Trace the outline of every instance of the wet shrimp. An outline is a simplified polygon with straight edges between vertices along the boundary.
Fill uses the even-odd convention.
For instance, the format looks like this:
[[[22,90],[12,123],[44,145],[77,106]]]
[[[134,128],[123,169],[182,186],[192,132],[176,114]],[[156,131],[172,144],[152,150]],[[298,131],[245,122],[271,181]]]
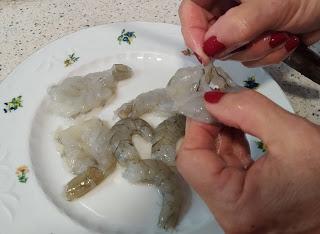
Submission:
[[[129,102],[124,104],[119,108],[115,111],[115,114],[119,116],[121,119],[129,117],[136,118],[140,117],[141,116],[146,113],[155,112],[170,112],[172,111],[173,103],[171,99],[168,95],[166,89],[162,88],[158,89],[157,89],[138,95],[136,98]]]
[[[152,140],[153,134],[153,128],[145,121],[141,119],[137,118],[127,118],[119,121],[110,129],[111,135],[108,145],[112,151],[118,162],[122,166],[126,166],[127,162],[131,160],[139,160],[140,158],[139,154],[132,142],[132,136],[136,134],[140,135],[144,139],[149,142],[153,141]]]
[[[56,131],[55,137],[57,142],[60,146],[58,151],[60,152],[61,156],[64,160],[70,171],[74,174],[80,174],[85,171],[88,167],[93,166],[104,168],[108,168],[110,165],[114,164],[114,160],[107,151],[109,150],[105,145],[109,137],[109,129],[105,122],[96,118],[94,118],[89,120],[83,121],[70,127],[66,129]]]
[[[141,94],[135,99],[128,103],[123,104],[115,113],[121,118],[128,116],[141,116],[146,113],[154,111],[159,112],[180,113],[186,116],[202,122],[211,123],[215,121],[207,111],[204,104],[203,97],[205,92],[215,89],[219,89],[227,92],[239,89],[239,86],[235,84],[229,76],[220,68],[211,64],[203,68],[202,66],[180,68],[170,80],[166,88],[153,90],[146,93]]]
[[[95,187],[114,170],[116,164],[116,160],[110,150],[106,145],[106,143],[109,139],[109,129],[105,123],[99,119],[96,118],[81,122],[64,130],[57,131],[56,136],[57,141],[61,146],[60,152],[68,167],[72,173],[78,175],[70,181],[65,187],[65,195],[68,200],[72,200],[80,197],[92,190]]]
[[[49,88],[48,92],[50,100],[50,108],[55,112],[66,117],[75,117],[80,114],[88,112],[97,107],[104,106],[107,101],[113,96],[116,91],[118,81],[130,78],[132,75],[132,71],[130,67],[120,64],[114,64],[111,69],[100,72],[90,73],[84,76],[74,76],[66,79],[60,83]]]
[[[107,176],[113,172],[115,165],[115,164],[110,167],[111,168],[106,168],[105,170],[95,167],[89,167],[83,172],[68,182],[64,189],[65,196],[68,201],[72,201],[73,200],[81,197],[86,194],[92,190],[104,180]]]
[[[151,158],[163,161],[165,163],[170,166],[175,166],[176,152],[176,145],[179,139],[183,137],[185,133],[185,127],[186,117],[180,114],[176,114],[160,123],[155,130],[155,133],[152,142],[152,149]]]
[[[161,209],[158,220],[158,227],[165,230],[172,229],[177,225],[184,199],[182,188],[179,179],[178,175],[173,172],[165,163],[159,160],[147,159],[146,160],[130,161],[123,175],[129,182],[134,183],[142,183],[151,184],[157,187],[163,198]]]

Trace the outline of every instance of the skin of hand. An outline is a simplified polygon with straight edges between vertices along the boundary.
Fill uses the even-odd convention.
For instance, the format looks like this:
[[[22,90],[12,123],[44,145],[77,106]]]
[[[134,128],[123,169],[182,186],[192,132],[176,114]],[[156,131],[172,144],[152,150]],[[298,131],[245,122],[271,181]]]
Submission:
[[[320,233],[320,153],[318,147],[320,143],[320,127],[304,119],[286,111],[262,95],[252,90],[246,90],[235,93],[210,92],[205,94],[206,106],[209,112],[222,124],[216,125],[201,124],[188,118],[185,138],[177,157],[177,169],[185,179],[197,192],[205,202],[221,226],[227,234],[258,233],[270,233],[274,234],[299,233],[309,234]],[[266,153],[255,162],[250,159],[248,144],[244,137],[244,133],[249,133],[261,139],[267,147]]]
[[[183,0],[179,9],[179,14],[181,22],[181,29],[187,46],[194,51],[197,57],[202,63],[207,64],[211,58],[226,60],[227,59],[241,61],[246,67],[252,67],[271,64],[278,63],[291,54],[301,41],[306,45],[310,45],[320,40],[320,0],[272,0],[268,1],[254,0],[243,0],[239,1],[227,0]]]

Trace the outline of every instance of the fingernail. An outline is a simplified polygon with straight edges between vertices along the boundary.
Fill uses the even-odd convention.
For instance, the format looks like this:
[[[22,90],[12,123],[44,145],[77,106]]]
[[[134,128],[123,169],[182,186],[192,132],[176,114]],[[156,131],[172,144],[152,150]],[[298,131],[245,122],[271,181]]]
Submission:
[[[299,46],[300,42],[300,39],[296,36],[290,36],[290,37],[287,41],[285,45],[285,47],[288,53],[289,52],[290,52]]]
[[[276,32],[271,34],[269,44],[271,48],[274,48],[279,46],[285,42],[288,38],[288,35],[286,33],[280,32]]]
[[[214,103],[218,103],[219,101],[225,93],[220,91],[209,91],[204,94],[204,98],[206,102],[214,104]]]
[[[203,63],[202,60],[198,54],[194,52],[194,54],[198,61],[202,64]]]
[[[204,42],[203,49],[206,54],[210,57],[213,57],[220,53],[226,49],[225,45],[223,43],[219,42],[215,36],[213,36]]]

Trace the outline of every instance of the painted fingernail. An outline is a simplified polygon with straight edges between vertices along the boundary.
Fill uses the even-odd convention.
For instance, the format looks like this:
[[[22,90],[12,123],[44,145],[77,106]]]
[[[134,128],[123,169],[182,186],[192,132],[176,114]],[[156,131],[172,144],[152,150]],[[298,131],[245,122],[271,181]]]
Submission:
[[[207,92],[204,94],[204,98],[206,102],[214,104],[214,103],[218,103],[219,101],[225,93],[220,91],[209,91],[211,92]]]
[[[213,57],[220,53],[226,49],[225,45],[223,43],[219,42],[215,36],[213,36],[204,42],[203,49],[206,54],[210,57]]]
[[[288,38],[288,35],[286,33],[282,32],[275,32],[270,35],[270,39],[269,44],[271,48],[274,48],[279,46],[285,42]]]
[[[202,64],[203,63],[202,60],[198,54],[194,52],[194,54],[198,61]]]
[[[289,52],[290,52],[299,46],[300,42],[300,39],[296,36],[290,36],[290,37],[287,42],[286,41],[285,47],[288,53]]]

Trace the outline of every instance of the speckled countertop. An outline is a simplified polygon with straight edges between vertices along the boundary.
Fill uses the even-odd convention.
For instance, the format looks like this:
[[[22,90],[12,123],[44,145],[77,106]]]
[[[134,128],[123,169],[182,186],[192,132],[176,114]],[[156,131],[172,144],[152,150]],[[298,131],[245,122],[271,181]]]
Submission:
[[[47,44],[70,33],[87,27],[121,21],[138,21],[161,22],[179,24],[179,19],[177,13],[180,0],[128,0],[124,1],[108,0],[0,0],[0,81],[6,78],[11,71],[21,62],[38,49]],[[320,124],[320,86],[305,78],[295,71],[283,64],[266,68],[280,85],[285,92],[291,103],[296,113],[316,123]]]

